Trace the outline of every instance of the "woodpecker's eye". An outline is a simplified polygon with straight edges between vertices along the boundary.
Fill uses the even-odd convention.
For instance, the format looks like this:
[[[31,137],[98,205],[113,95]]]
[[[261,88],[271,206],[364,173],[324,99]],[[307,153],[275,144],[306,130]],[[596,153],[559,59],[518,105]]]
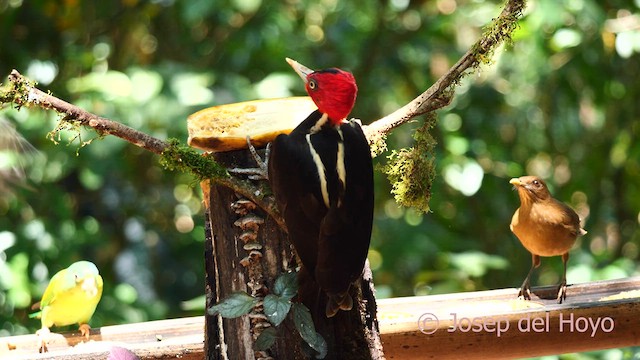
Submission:
[[[315,79],[310,79],[308,83],[309,89],[314,90],[317,88],[317,83]]]

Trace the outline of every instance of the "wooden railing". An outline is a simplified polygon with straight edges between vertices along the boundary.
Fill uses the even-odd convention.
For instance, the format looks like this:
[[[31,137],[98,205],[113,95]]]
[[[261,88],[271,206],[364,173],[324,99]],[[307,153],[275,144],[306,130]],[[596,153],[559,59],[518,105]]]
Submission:
[[[466,293],[385,299],[378,300],[378,316],[386,358],[398,359],[493,358],[517,358],[640,345],[640,277],[569,285],[565,304],[555,304],[555,287],[534,288],[532,301],[516,300],[517,289],[506,289]],[[203,359],[204,317],[186,318],[93,328],[88,342],[76,332],[51,335],[48,354],[37,353],[37,339],[35,335],[28,335],[0,338],[0,358],[21,359],[97,359],[106,358],[113,345],[127,348],[143,359],[173,358],[190,359]]]

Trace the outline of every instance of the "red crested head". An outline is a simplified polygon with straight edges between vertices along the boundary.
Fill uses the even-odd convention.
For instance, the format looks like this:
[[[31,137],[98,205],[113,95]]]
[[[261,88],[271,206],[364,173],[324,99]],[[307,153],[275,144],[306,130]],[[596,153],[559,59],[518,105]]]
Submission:
[[[331,124],[338,125],[344,121],[351,111],[354,105],[357,93],[357,86],[353,74],[336,68],[314,71],[292,60],[287,58],[287,61],[302,78],[305,82],[305,87],[307,92],[321,112],[328,115]]]

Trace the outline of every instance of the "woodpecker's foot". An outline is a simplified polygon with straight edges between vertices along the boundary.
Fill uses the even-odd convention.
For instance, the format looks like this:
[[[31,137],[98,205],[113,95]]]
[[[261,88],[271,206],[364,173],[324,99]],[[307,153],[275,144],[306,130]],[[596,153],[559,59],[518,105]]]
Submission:
[[[85,337],[88,341],[90,337],[90,332],[91,328],[88,324],[84,323],[82,324],[80,324],[79,329],[81,336]]]
[[[566,279],[565,281],[561,282],[558,287],[557,300],[558,304],[561,304],[566,298],[566,290],[567,286],[566,283]]]
[[[257,168],[236,168],[228,169],[228,171],[232,173],[239,174],[248,175],[248,178],[252,180],[268,180],[268,162],[270,151],[271,143],[267,144],[265,151],[265,158],[263,161],[257,152],[254,146],[251,144],[249,135],[246,138],[249,150],[251,153],[254,160],[258,166]]]
[[[39,353],[44,353],[48,351],[47,345],[49,336],[50,335],[50,331],[48,328],[44,327],[37,331],[36,332],[38,348]]]

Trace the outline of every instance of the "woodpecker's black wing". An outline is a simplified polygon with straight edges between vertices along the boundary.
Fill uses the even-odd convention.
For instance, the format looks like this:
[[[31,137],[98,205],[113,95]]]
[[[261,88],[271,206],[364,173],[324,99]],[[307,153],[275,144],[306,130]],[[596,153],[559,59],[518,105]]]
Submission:
[[[268,175],[270,184],[275,196],[278,207],[285,220],[290,238],[301,260],[308,271],[313,274],[316,263],[318,235],[320,230],[320,223],[328,210],[323,204],[317,168],[313,161],[309,146],[306,140],[306,135],[321,117],[322,115],[319,111],[315,111],[295,129],[288,135],[279,135],[272,144],[270,153]]]
[[[340,131],[344,148],[344,158],[345,180],[343,193],[339,197],[330,207],[320,227],[319,248],[315,275],[319,284],[328,293],[327,315],[335,314],[339,309],[348,310],[351,306],[351,299],[348,293],[350,285],[360,277],[365,263],[369,247],[372,227],[374,198],[373,183],[373,169],[369,146],[360,126],[357,122],[351,121],[340,126]],[[335,192],[340,194],[340,185]]]
[[[320,127],[315,125],[326,120],[320,112],[315,111],[289,135],[279,135],[273,143],[269,163],[269,178],[280,210],[283,215],[289,231],[289,236],[306,269],[328,295],[327,315],[332,316],[340,308],[345,309],[351,308],[351,299],[348,295],[349,287],[361,274],[367,254],[370,240],[373,212],[373,171],[368,143],[359,125],[355,122],[344,123],[338,128],[327,123]]]

